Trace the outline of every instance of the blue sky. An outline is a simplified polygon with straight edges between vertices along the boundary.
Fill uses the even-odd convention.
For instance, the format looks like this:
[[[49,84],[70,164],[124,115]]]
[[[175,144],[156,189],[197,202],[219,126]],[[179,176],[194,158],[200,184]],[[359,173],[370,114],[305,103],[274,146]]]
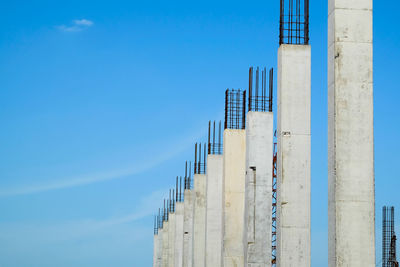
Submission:
[[[278,40],[279,1],[102,1],[71,1],[2,1],[0,15],[0,266],[151,266],[153,215],[174,182],[174,177],[183,174],[185,160],[193,160],[194,142],[205,141],[208,120],[223,119],[224,89],[229,88],[247,88],[248,66],[276,67]],[[379,264],[381,249],[381,206],[387,204],[398,207],[400,179],[395,167],[399,161],[400,145],[398,141],[400,125],[398,70],[400,40],[396,12],[400,7],[397,1],[375,1],[374,25],[375,141],[377,260]],[[327,266],[327,76],[326,72],[327,28],[327,1],[311,1],[312,97],[312,267]]]

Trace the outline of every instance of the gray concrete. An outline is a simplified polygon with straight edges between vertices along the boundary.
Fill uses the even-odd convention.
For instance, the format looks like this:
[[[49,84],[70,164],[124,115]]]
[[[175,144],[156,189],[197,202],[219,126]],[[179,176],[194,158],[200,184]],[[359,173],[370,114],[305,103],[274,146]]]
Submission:
[[[194,251],[193,254],[194,263],[193,267],[205,267],[205,233],[206,211],[206,175],[202,174],[194,174],[194,189],[195,194],[194,209],[194,216],[193,247]]]
[[[240,267],[244,266],[244,236],[245,232],[244,225],[244,205],[246,157],[246,138],[244,130],[237,130],[227,129],[224,131],[223,158],[223,173],[224,195],[224,229],[223,266],[228,267]]]
[[[168,243],[169,241],[168,250],[169,255],[168,258],[168,263],[169,267],[174,267],[175,265],[175,213],[170,213],[169,215],[168,222],[169,226],[168,228],[169,232],[168,237],[169,235]]]
[[[328,111],[329,199],[329,266],[375,267],[375,225],[374,166],[373,109],[373,59],[372,0],[329,0],[328,55]]]
[[[246,230],[245,239],[245,266],[254,267],[262,267],[271,266],[271,243],[272,221],[272,183],[273,161],[273,112],[250,112],[247,113],[246,126],[246,174],[245,197],[245,212],[244,229]]]
[[[184,244],[183,249],[183,267],[193,267],[193,228],[194,206],[194,190],[185,190],[184,193],[184,235],[183,240]]]
[[[223,189],[223,155],[208,155],[207,160],[207,198],[206,205],[207,203],[206,220],[206,245],[205,266],[209,267],[222,266],[223,228]]]
[[[162,229],[159,229],[158,238],[158,245],[156,261],[156,267],[162,267],[163,248],[163,234]]]
[[[153,238],[153,267],[157,267],[157,260],[159,245],[159,237],[158,239],[159,235],[157,234],[155,234]]]
[[[166,221],[163,223],[162,236],[163,243],[162,252],[162,267],[169,267],[169,228],[168,221]]]
[[[175,267],[183,267],[183,242],[184,228],[183,230],[184,224],[184,203],[182,202],[176,202],[175,215]]]
[[[278,92],[277,135],[278,141],[277,172],[277,267],[310,267],[310,245],[310,177],[311,143],[310,127],[311,113],[311,47],[307,45],[281,45],[278,52]]]

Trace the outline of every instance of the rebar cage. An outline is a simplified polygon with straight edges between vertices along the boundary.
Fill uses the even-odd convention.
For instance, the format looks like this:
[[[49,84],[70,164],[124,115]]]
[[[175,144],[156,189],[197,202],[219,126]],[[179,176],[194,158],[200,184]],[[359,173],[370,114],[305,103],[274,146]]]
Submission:
[[[208,132],[208,154],[217,155],[221,155],[223,150],[223,147],[221,133],[221,121],[219,121],[218,130],[218,135],[216,135],[216,122],[214,121],[212,126],[211,121],[209,121]],[[212,131],[211,130],[212,127]]]
[[[261,72],[261,89],[260,86],[260,74],[259,67],[256,68],[255,77],[255,87],[253,91],[253,84],[254,74],[253,67],[250,67],[249,72],[248,107],[248,111],[260,111],[265,112],[267,111],[272,112],[273,90],[273,69],[271,68],[269,72],[268,93],[267,92],[267,72],[265,67]]]
[[[198,144],[196,142],[195,147],[195,154],[194,173],[197,174],[205,174],[206,172],[206,156],[207,152],[206,148],[206,144],[204,142],[204,146],[203,153],[202,152],[202,143]],[[203,162],[202,160],[203,158]]]
[[[232,89],[232,90],[227,89],[225,93],[225,122],[224,129],[245,129],[245,124],[246,102],[246,91]]]
[[[382,228],[382,267],[398,267],[399,265],[396,258],[396,238],[394,226],[394,207],[390,207],[384,206],[382,214],[382,223],[383,221]]]
[[[292,44],[307,45],[309,42],[309,0],[281,0],[280,5],[280,29],[279,44]]]

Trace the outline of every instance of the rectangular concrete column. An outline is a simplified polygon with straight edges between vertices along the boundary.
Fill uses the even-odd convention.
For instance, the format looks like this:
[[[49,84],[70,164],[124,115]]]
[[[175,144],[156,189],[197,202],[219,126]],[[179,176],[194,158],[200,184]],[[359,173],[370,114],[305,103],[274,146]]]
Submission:
[[[157,231],[159,231],[158,236],[158,245],[157,254],[156,263],[156,267],[162,267],[163,249],[163,235],[162,228],[161,228]]]
[[[157,267],[157,260],[159,245],[159,237],[158,239],[159,235],[157,234],[155,234],[153,238],[153,267]]]
[[[184,234],[183,261],[183,266],[186,267],[192,267],[193,265],[193,222],[194,212],[194,192],[195,191],[186,189],[184,192]]]
[[[205,267],[222,266],[222,262],[223,228],[223,196],[224,192],[223,187],[223,155],[208,155],[207,160],[207,198],[206,205],[207,203],[206,220],[206,260]]]
[[[374,169],[373,107],[373,0],[329,0],[328,53],[328,129],[329,209],[329,267],[337,266],[368,267],[375,266],[375,220]]]
[[[194,189],[195,194],[194,209],[194,220],[193,251],[194,267],[205,267],[205,232],[206,210],[206,175],[202,174],[194,174]]]
[[[175,213],[170,213],[169,216],[168,220],[169,226],[169,244],[168,248],[169,252],[169,264],[168,262],[169,267],[174,267],[175,263],[175,221]]]
[[[169,228],[168,221],[165,221],[163,224],[162,234],[163,238],[163,245],[162,249],[163,253],[162,258],[162,267],[169,267]]]
[[[244,227],[246,231],[245,256],[245,266],[254,267],[262,267],[271,266],[271,243],[272,221],[272,183],[273,161],[273,112],[254,112],[250,111],[247,113],[246,130],[246,164],[245,209],[245,223]]]
[[[184,222],[184,203],[182,202],[176,202],[175,215],[175,267],[183,267],[183,242],[184,228],[183,230]]]
[[[224,194],[224,237],[223,260],[223,266],[228,267],[240,267],[244,266],[244,236],[245,232],[244,225],[245,180],[246,156],[246,141],[245,130],[239,130],[227,129],[224,131],[223,144],[223,172]]]
[[[311,146],[310,124],[311,115],[311,47],[307,45],[291,45],[281,44],[278,53],[278,95],[277,134],[278,141],[277,172],[277,267],[310,267],[310,174]]]

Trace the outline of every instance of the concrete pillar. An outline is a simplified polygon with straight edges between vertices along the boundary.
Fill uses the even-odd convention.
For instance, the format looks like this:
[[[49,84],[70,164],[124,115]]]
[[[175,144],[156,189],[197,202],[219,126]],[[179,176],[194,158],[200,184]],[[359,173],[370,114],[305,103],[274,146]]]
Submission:
[[[194,195],[193,190],[189,190],[187,188],[184,192],[184,234],[183,261],[183,266],[186,267],[192,267],[193,265],[193,219],[194,213],[193,215],[194,207]]]
[[[163,224],[162,235],[163,242],[162,253],[163,251],[162,258],[162,267],[169,267],[169,237],[169,225],[168,221],[165,221]]]
[[[311,93],[311,47],[307,45],[291,45],[281,44],[278,53],[278,97],[277,132],[278,144],[277,167],[277,267],[310,267],[310,183],[311,137],[310,133]]]
[[[206,222],[206,245],[205,266],[209,267],[222,266],[222,262],[223,228],[223,188],[223,155],[208,155],[207,160],[207,181]]]
[[[245,239],[245,266],[254,267],[262,267],[271,266],[271,244],[272,222],[272,183],[273,161],[273,112],[254,112],[250,111],[247,113],[246,128],[246,175],[245,198],[245,222],[244,229],[246,230]]]
[[[206,211],[206,175],[202,174],[194,174],[194,190],[195,194],[194,209],[194,220],[193,243],[193,251],[194,267],[205,267],[205,233]]]
[[[374,171],[373,107],[373,0],[329,0],[328,53],[328,133],[329,205],[329,266],[375,267],[375,220]]]
[[[158,245],[157,254],[156,263],[156,267],[162,267],[163,249],[163,235],[161,227],[158,231],[159,231],[158,236]]]
[[[240,130],[226,129],[224,132],[223,152],[223,172],[224,194],[224,237],[223,260],[223,266],[228,267],[244,267],[244,236],[245,232],[244,225],[245,180],[246,156],[246,141],[245,130]]]
[[[159,235],[158,234],[154,234],[153,241],[153,267],[157,267],[157,261],[159,245],[159,237],[158,239]]]
[[[169,251],[168,262],[169,267],[175,267],[175,224],[175,213],[170,213],[169,216],[168,220],[169,226],[169,242],[168,249]]]
[[[176,202],[175,217],[175,267],[183,267],[183,242],[184,228],[183,230],[184,222],[184,203],[182,202]]]

